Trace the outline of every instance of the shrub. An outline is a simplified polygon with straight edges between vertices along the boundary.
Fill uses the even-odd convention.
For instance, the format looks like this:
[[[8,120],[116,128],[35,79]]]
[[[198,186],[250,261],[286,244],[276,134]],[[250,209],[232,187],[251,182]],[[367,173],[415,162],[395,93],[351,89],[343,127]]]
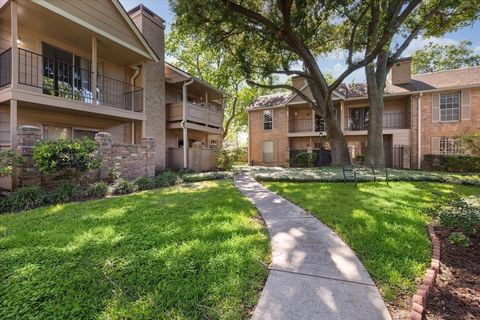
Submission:
[[[355,161],[358,162],[364,162],[365,160],[365,155],[361,154],[355,156]]]
[[[461,155],[425,155],[423,165],[425,169],[437,171],[457,172],[461,173],[472,172],[480,172],[480,157]]]
[[[107,183],[103,181],[98,181],[100,182],[96,182],[90,185],[87,191],[87,193],[89,196],[96,197],[104,197],[107,195],[108,191],[108,185]]]
[[[134,183],[135,183],[139,191],[140,190],[147,190],[155,188],[155,182],[151,179],[150,179],[143,177],[139,177],[141,178],[137,178]]]
[[[312,152],[313,153],[305,152],[301,152],[297,154],[296,154],[293,160],[293,161],[292,165],[298,167],[313,167],[317,157],[317,154]]]
[[[217,157],[217,164],[218,170],[223,171],[228,171],[232,170],[234,164],[241,161],[245,158],[244,151],[244,149],[240,148],[232,148],[230,149],[222,149],[218,150]]]
[[[444,207],[438,214],[439,221],[443,226],[451,228],[460,229],[468,233],[475,232],[480,225],[480,196],[472,196],[460,198],[454,201],[447,206]]]
[[[66,176],[72,178],[78,178],[83,174],[90,170],[98,168],[100,164],[100,160],[95,156],[94,152],[97,146],[93,139],[85,138],[82,140],[76,140],[40,141],[33,148],[33,159],[38,170],[44,173],[51,173],[60,172]]]
[[[112,193],[116,195],[127,194],[135,192],[137,189],[137,187],[134,183],[122,178],[119,178],[113,183],[112,188]]]
[[[156,177],[154,183],[156,188],[157,187],[166,187],[181,183],[181,180],[178,174],[172,171],[167,170],[161,173]]]
[[[466,152],[468,152],[473,155],[478,156],[480,157],[480,132],[475,132],[477,133],[467,134],[460,136],[460,142],[461,146],[465,149]]]
[[[5,211],[17,211],[30,210],[36,208],[45,204],[45,195],[43,191],[39,187],[35,186],[28,186],[26,187],[22,187],[13,192],[10,197],[6,200],[5,205]]]
[[[49,195],[49,201],[52,203],[64,203],[77,200],[81,197],[81,189],[76,185],[72,182],[68,181],[65,181],[60,184],[53,193]]]
[[[449,237],[448,239],[451,244],[457,245],[461,245],[465,247],[469,247],[470,245],[470,239],[462,233],[460,232],[453,232]]]
[[[14,171],[15,168],[24,163],[24,159],[13,150],[9,149],[2,149],[4,150],[0,150],[0,177],[11,176],[13,175]]]

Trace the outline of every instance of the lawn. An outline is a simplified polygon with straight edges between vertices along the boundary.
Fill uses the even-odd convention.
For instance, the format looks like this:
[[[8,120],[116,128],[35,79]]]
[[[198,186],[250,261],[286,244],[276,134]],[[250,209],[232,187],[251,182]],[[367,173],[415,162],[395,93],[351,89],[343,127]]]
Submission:
[[[245,319],[255,305],[266,277],[269,254],[268,234],[257,218],[258,212],[235,188],[231,181],[197,183],[101,200],[46,207],[27,212],[0,216],[0,319],[226,319]]]
[[[469,195],[480,192],[480,188],[436,183],[406,182],[392,182],[389,187],[384,183],[360,183],[357,188],[353,184],[308,182],[309,183],[289,182],[264,182],[265,186],[311,212],[341,236],[354,250],[378,285],[385,299],[390,302],[395,301],[405,294],[411,295],[415,290],[416,280],[423,276],[431,258],[431,245],[425,227],[429,220],[429,215],[421,208],[427,208],[439,195],[447,196],[451,191]]]

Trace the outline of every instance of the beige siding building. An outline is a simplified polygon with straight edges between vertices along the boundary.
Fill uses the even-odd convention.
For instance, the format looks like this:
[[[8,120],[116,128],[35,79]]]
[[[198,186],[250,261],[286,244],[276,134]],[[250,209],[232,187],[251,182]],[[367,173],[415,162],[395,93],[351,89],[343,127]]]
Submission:
[[[0,148],[16,148],[17,128],[26,125],[36,126],[41,129],[42,139],[53,140],[62,138],[73,139],[93,136],[99,132],[109,132],[115,144],[139,144],[143,137],[154,137],[156,142],[155,164],[157,169],[169,167],[189,168],[188,153],[192,143],[199,141],[207,154],[214,156],[210,146],[220,144],[223,131],[223,93],[176,68],[165,63],[164,44],[164,20],[141,4],[127,13],[117,0],[9,0],[0,2]],[[182,152],[187,153],[187,160],[169,155],[169,149],[183,148],[183,136],[189,141]],[[192,82],[182,96],[183,83]],[[183,109],[183,100],[188,100]]]
[[[385,90],[383,124],[383,132],[387,166],[410,168],[421,168],[423,156],[427,154],[452,154],[460,152],[458,135],[480,131],[480,67],[416,75],[410,75],[410,65],[411,59],[407,58],[400,61],[393,68],[388,77],[388,84]],[[328,143],[322,119],[302,97],[289,93],[279,93],[258,98],[249,109],[249,163],[253,165],[287,166],[296,152],[312,150],[325,155],[328,161]],[[344,133],[353,159],[364,154],[367,139],[368,117],[368,107],[367,88],[365,84],[342,85],[334,92],[333,99],[337,110],[338,122]],[[309,97],[312,96],[302,77],[294,77],[291,83]]]

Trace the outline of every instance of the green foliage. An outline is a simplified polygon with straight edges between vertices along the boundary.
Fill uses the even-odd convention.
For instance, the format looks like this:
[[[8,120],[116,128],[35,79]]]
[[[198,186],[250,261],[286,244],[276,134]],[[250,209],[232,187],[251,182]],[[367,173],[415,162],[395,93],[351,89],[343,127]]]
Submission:
[[[155,187],[161,188],[162,187],[167,187],[172,186],[176,184],[181,183],[181,178],[178,173],[174,172],[175,171],[165,170],[167,171],[160,172],[156,177],[154,181]]]
[[[112,185],[112,192],[114,195],[118,195],[129,194],[134,192],[137,191],[137,186],[132,182],[128,180],[121,178],[117,178]]]
[[[74,182],[70,181],[62,182],[48,198],[51,203],[65,203],[77,200],[82,196],[82,190]]]
[[[88,187],[87,194],[88,195],[92,197],[105,197],[108,193],[108,185],[106,182],[102,181],[98,181],[98,182],[93,183]]]
[[[440,71],[454,69],[477,66],[480,66],[480,54],[475,54],[473,49],[471,47],[473,42],[469,41],[463,41],[458,44],[438,44],[430,43],[424,48],[415,52],[412,58],[412,73],[417,74]]]
[[[188,183],[195,182],[225,179],[232,179],[233,177],[233,172],[229,171],[220,172],[218,171],[216,172],[209,172],[193,173],[183,174],[181,178],[182,178],[183,182],[190,182]]]
[[[475,172],[480,172],[480,157],[475,156],[457,155],[437,155],[437,154],[424,155],[423,167],[427,169],[437,171],[458,172],[462,173]]]
[[[464,247],[469,247],[471,243],[469,238],[466,236],[461,232],[453,232],[449,237],[448,239],[451,244],[457,245],[461,245]]]
[[[269,247],[268,234],[256,218],[258,213],[250,202],[238,192],[231,181],[197,183],[194,187],[177,187],[162,189],[126,196],[41,208],[33,212],[0,216],[1,233],[0,268],[0,319],[235,319],[246,319],[255,306],[268,273]]]
[[[476,132],[474,133],[461,135],[460,138],[460,144],[463,149],[468,153],[475,156],[480,157],[480,132]]]
[[[11,176],[14,174],[14,168],[15,168],[23,164],[24,164],[24,158],[17,154],[14,150],[8,149],[0,149],[0,177]]]
[[[242,148],[231,148],[227,149],[226,148],[218,150],[217,156],[218,156],[217,162],[218,168],[221,171],[228,171],[232,170],[234,164],[242,160],[243,156],[244,158],[243,152],[244,152]]]
[[[153,179],[149,179],[144,177],[139,177],[141,178],[137,178],[134,183],[140,191],[147,190],[149,190],[155,188],[155,182]]]
[[[313,167],[315,162],[317,158],[317,154],[313,152],[312,153],[306,152],[301,152],[297,154],[296,154],[294,158],[292,159],[291,164],[292,166],[299,167]]]
[[[447,197],[453,192],[468,196],[477,193],[479,188],[435,183],[413,182],[391,182],[388,187],[385,183],[361,183],[356,188],[353,184],[308,182],[296,183],[269,182],[264,184],[271,190],[278,193],[313,214],[339,235],[355,252],[379,287],[384,297],[388,302],[405,295],[411,296],[417,288],[417,279],[422,278],[430,265],[431,253],[431,243],[425,227],[431,218],[422,209],[437,201],[437,192]]]
[[[460,229],[467,233],[471,233],[476,232],[480,226],[480,195],[474,195],[476,196],[462,197],[457,199],[442,208],[437,214],[441,225],[449,228]]]
[[[5,203],[5,211],[11,211],[13,212],[17,211],[30,210],[36,208],[45,204],[45,195],[43,191],[39,187],[35,186],[28,186],[19,188],[12,193]]]
[[[100,160],[93,154],[97,147],[96,142],[88,138],[84,138],[83,140],[73,140],[39,141],[33,148],[33,157],[35,161],[35,165],[42,173],[53,173],[60,172],[71,178],[78,178],[90,170],[98,168],[100,164]]]

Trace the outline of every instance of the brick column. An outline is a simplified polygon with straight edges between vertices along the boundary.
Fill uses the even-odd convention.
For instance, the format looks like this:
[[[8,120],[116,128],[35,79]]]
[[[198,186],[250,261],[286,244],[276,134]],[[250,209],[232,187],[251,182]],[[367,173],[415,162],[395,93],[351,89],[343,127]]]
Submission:
[[[97,153],[101,160],[101,164],[99,170],[100,179],[105,179],[109,178],[112,168],[112,145],[111,134],[107,132],[100,132],[95,135],[95,140],[98,146]]]
[[[36,185],[41,185],[41,176],[39,172],[35,168],[33,159],[32,148],[37,142],[41,140],[41,129],[34,126],[30,126],[26,125],[18,128],[17,133],[17,142],[16,149],[17,153],[25,159],[25,163],[18,168],[17,169],[17,183],[13,185],[13,187],[17,186]]]
[[[402,158],[403,169],[410,169],[411,167],[411,150],[409,146],[407,145],[403,145],[401,151],[402,149],[402,154],[403,160]]]
[[[194,142],[192,146],[192,158],[191,169],[192,169],[197,172],[201,171],[201,163],[202,143],[200,142]]]
[[[147,178],[154,178],[155,176],[156,160],[156,139],[152,137],[144,137],[146,138],[142,138],[142,145],[146,147],[146,165],[145,163],[146,168],[145,173]]]

